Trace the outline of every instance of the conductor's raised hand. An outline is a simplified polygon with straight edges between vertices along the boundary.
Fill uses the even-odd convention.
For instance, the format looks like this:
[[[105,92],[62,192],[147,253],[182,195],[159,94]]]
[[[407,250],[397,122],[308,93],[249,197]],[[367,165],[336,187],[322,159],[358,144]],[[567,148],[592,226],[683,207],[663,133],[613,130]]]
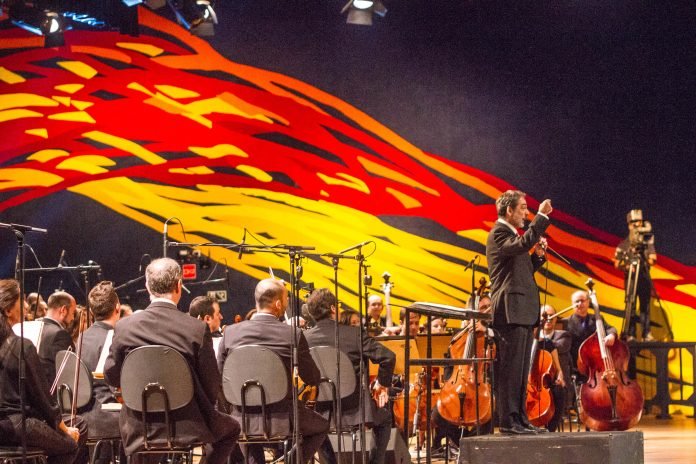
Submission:
[[[540,204],[539,211],[539,212],[548,215],[552,212],[553,208],[552,207],[551,201],[550,199],[546,199]]]

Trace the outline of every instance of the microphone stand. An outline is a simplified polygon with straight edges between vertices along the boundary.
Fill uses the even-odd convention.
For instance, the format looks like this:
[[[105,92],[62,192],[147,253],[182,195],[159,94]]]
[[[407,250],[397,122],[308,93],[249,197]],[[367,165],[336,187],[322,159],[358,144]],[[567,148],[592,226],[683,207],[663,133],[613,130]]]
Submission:
[[[364,277],[367,273],[366,258],[362,253],[362,246],[371,242],[364,242],[357,247],[358,253],[355,258],[358,260],[358,311],[360,315],[360,319],[367,321],[366,307],[363,303],[363,287]],[[365,399],[363,394],[359,394],[360,421],[361,463],[367,462],[366,455],[365,407]],[[360,383],[365,382],[365,368],[363,348],[364,338],[366,335],[365,331],[360,330],[359,351],[360,356],[359,373]]]
[[[334,339],[336,351],[336,380],[335,384],[337,400],[334,419],[337,438],[337,446],[338,450],[337,459],[337,464],[342,464],[342,450],[343,446],[342,431],[342,411],[341,378],[340,369],[341,371],[340,358],[339,331],[339,318],[338,269],[339,259],[346,257],[340,254],[325,254],[326,257],[331,257],[334,274],[333,282],[334,284],[334,294],[336,299],[335,330]]]
[[[300,313],[299,298],[299,287],[298,283],[301,271],[300,262],[302,257],[301,252],[302,247],[292,247],[287,249],[290,262],[291,292],[293,296],[291,326],[292,330],[291,343],[291,364],[292,386],[293,424],[293,440],[295,444],[295,462],[299,463],[302,462],[302,449],[301,436],[299,432],[299,415],[298,380],[299,374],[295,374],[299,366],[298,352],[297,321],[298,323]]]
[[[17,249],[15,273],[15,277],[19,285],[20,329],[19,373],[18,386],[20,399],[21,419],[21,434],[20,441],[22,460],[24,464],[27,462],[26,421],[26,410],[25,406],[26,398],[26,365],[24,349],[24,281],[26,269],[25,268],[25,232],[32,232],[47,233],[47,230],[19,224],[10,224],[0,223],[0,228],[10,229],[14,232],[17,242]]]

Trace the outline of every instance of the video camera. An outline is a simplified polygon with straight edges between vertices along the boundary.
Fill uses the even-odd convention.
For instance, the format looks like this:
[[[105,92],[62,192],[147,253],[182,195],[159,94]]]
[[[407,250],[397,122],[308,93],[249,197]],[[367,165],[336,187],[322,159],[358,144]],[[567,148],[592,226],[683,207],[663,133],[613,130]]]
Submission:
[[[651,223],[643,220],[642,210],[637,209],[635,210],[631,210],[627,215],[627,221],[629,225],[629,240],[631,248],[635,250],[643,250],[650,244],[654,242],[654,235]]]

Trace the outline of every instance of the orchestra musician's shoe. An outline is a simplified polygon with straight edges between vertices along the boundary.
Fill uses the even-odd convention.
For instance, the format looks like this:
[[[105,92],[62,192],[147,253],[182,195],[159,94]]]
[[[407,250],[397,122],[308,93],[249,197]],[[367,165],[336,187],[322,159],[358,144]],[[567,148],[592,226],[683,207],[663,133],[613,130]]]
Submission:
[[[537,433],[525,427],[520,424],[513,424],[509,427],[500,427],[499,429],[500,433],[508,435],[532,435]]]

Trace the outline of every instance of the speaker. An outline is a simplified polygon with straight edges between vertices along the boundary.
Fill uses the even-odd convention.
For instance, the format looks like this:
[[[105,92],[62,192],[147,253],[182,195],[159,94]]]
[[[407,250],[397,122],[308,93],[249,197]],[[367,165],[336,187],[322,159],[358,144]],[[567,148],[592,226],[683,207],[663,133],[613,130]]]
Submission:
[[[515,436],[498,434],[464,438],[460,439],[460,452],[458,464],[506,464],[520,462],[531,464],[547,464],[552,463],[575,464],[593,463],[612,464],[640,464],[644,463],[643,434],[639,431],[627,431],[625,432],[598,432],[552,433],[536,435],[521,435]]]
[[[410,464],[411,460],[407,445],[400,432],[400,429],[392,428],[390,433],[390,437],[385,456],[385,464]],[[352,463],[352,452],[353,446],[352,441],[352,437],[350,433],[342,433],[342,444],[341,463]],[[359,431],[357,433],[355,447],[355,464],[362,464],[362,450]],[[373,443],[373,437],[372,430],[365,431],[366,451],[366,458],[369,458],[369,451]],[[338,438],[337,434],[329,434],[328,437],[332,448],[338,459]],[[321,454],[319,453],[321,464],[328,464]]]

